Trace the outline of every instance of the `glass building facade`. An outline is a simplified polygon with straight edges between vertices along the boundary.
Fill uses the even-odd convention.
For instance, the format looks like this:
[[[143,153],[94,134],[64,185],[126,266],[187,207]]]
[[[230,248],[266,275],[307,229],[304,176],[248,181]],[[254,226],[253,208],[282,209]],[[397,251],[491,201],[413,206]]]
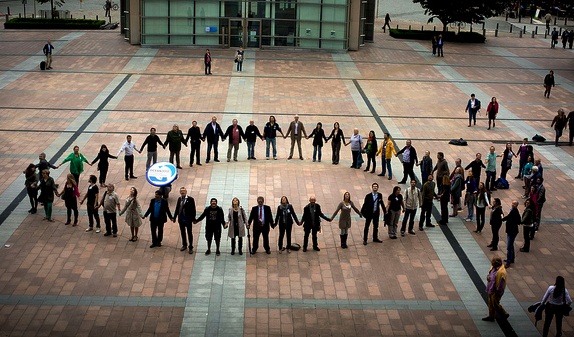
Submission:
[[[150,0],[124,1],[126,7],[139,5],[138,12],[141,21],[137,31],[141,45],[159,46],[164,45],[185,45],[257,48],[276,47],[340,50],[349,50],[349,38],[351,10],[350,0],[260,0],[256,1],[202,0]],[[132,34],[134,23],[133,16],[131,16]],[[360,10],[357,16],[361,16],[364,10]],[[127,29],[126,37],[130,36]],[[363,34],[363,29],[358,33]]]

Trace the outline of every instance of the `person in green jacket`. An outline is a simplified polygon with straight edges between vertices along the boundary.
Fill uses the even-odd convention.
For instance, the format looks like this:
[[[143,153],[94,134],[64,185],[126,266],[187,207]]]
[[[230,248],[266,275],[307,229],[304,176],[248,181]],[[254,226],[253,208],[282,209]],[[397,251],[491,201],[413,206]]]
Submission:
[[[164,143],[169,146],[170,156],[169,162],[173,164],[174,155],[176,159],[176,165],[178,169],[183,169],[180,165],[180,158],[181,144],[183,144],[187,147],[182,131],[179,129],[178,125],[173,125],[172,130],[167,133],[166,139]]]
[[[70,162],[70,172],[74,177],[78,186],[80,181],[80,174],[84,171],[83,164],[84,162],[90,166],[92,165],[79,151],[79,147],[74,145],[73,152],[74,153],[70,153],[56,168],[58,168],[67,162]]]

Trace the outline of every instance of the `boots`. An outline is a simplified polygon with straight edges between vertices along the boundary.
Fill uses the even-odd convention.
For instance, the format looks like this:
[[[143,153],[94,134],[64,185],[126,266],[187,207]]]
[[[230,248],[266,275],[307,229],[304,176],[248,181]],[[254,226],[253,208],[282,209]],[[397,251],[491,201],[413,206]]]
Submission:
[[[243,255],[242,249],[243,247],[243,241],[242,237],[239,237],[238,240],[238,251],[239,255]]]
[[[234,237],[231,241],[231,255],[234,255],[235,253],[236,241]]]
[[[343,234],[345,235],[340,235],[341,239],[341,248],[345,249],[348,248],[347,244],[347,240],[348,234]]]

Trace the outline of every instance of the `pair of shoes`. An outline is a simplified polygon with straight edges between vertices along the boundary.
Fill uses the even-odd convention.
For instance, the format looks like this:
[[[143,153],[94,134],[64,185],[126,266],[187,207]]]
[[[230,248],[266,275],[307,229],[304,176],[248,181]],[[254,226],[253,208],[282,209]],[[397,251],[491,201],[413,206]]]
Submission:
[[[492,251],[497,251],[498,250],[497,247],[493,247],[489,250]]]
[[[398,184],[404,184],[407,182],[403,180],[402,179],[399,183],[398,181]]]
[[[455,217],[458,215],[456,214],[449,214],[449,217]]]
[[[96,233],[100,233],[101,231],[100,227],[97,227],[96,229]]]
[[[404,237],[405,236],[405,232],[403,231],[399,232],[401,233],[401,237]]]
[[[274,160],[277,160],[277,157],[273,157]]]
[[[113,237],[117,237],[117,233],[113,233]]]
[[[292,156],[290,156],[286,159],[291,160],[292,158]]]
[[[113,234],[108,232],[107,232],[103,235],[106,236],[110,236]]]
[[[67,222],[63,225],[70,225],[70,222]]]
[[[373,242],[378,243],[382,243],[383,241],[377,238],[375,238],[374,237]]]
[[[149,246],[151,247],[149,248],[154,248],[159,246],[155,244],[153,244]]]
[[[127,177],[124,178],[126,179],[124,180],[129,181],[129,178]]]
[[[189,247],[189,254],[193,254],[193,247]]]
[[[182,252],[186,250],[187,250],[187,246],[181,246],[183,247],[179,250],[182,251]]]
[[[312,248],[314,249],[312,250],[316,251],[320,251],[320,248],[316,246]]]
[[[367,246],[366,245],[368,244],[367,241],[363,241],[363,245]]]
[[[467,218],[463,220],[466,222],[470,222],[474,221],[470,218]]]
[[[202,164],[200,163],[196,163],[197,166],[202,166]]]
[[[176,166],[177,169],[184,169],[180,166]]]
[[[304,160],[304,159],[301,155],[299,158],[300,160]]]
[[[491,128],[489,126],[487,130],[490,130]]]
[[[133,236],[127,241],[133,242],[134,241],[134,237]]]
[[[495,321],[495,319],[491,317],[486,317],[482,318],[482,321],[486,321],[493,322]]]
[[[266,254],[271,254],[271,251],[270,250],[266,250]]]
[[[397,236],[395,235],[391,236],[390,235],[390,239],[397,239]]]
[[[505,265],[504,265],[506,269],[509,269],[511,267],[511,263],[505,263]]]
[[[307,248],[305,246],[303,249],[303,252],[306,252],[307,250]]]
[[[205,163],[207,164],[211,161],[209,159],[206,159]]]
[[[412,230],[411,230],[407,232],[410,233],[408,234],[415,235],[416,237],[416,233]]]
[[[137,177],[132,175],[131,177],[130,175],[130,179],[137,179]],[[177,168],[181,169],[182,168],[178,166]]]
[[[429,227],[432,228],[437,226],[433,224],[430,224],[426,225],[426,227]]]
[[[377,175],[379,176],[385,176],[385,174],[381,174],[383,173],[379,174]]]
[[[424,231],[424,228],[423,227],[419,227],[419,231]]]
[[[392,177],[389,177],[388,180],[392,180]]]
[[[216,256],[220,256],[221,252],[220,254],[220,250],[216,250]]]
[[[221,162],[217,159],[215,159],[214,162]]]
[[[519,251],[522,252],[529,252],[529,250],[525,250],[524,248],[520,248]]]
[[[227,162],[230,162],[230,159],[227,159]]]
[[[88,232],[93,231],[93,227],[89,227],[84,231]]]
[[[521,177],[520,176],[516,176],[515,179],[520,179]]]
[[[207,251],[206,249],[205,255],[210,255],[211,253],[210,249],[208,249]]]

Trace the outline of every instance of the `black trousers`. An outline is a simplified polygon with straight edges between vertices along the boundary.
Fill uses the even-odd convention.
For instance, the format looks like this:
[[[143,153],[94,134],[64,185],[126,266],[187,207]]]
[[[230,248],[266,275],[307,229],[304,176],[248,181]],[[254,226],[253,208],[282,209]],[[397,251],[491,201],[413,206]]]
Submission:
[[[200,154],[200,145],[201,145],[200,141],[195,141],[197,142],[191,142],[190,145],[190,166],[193,165],[194,160],[194,156],[195,158],[196,164],[200,164],[200,157],[199,152]]]
[[[401,232],[404,232],[406,228],[407,222],[408,221],[409,223],[408,227],[408,231],[412,231],[414,227],[414,222],[417,209],[405,209],[405,214],[404,212],[403,219],[401,228]],[[410,217],[410,221],[407,220],[409,220]]]
[[[378,239],[379,218],[380,214],[381,213],[377,212],[370,217],[365,216],[366,221],[365,222],[363,239],[365,240],[363,241],[367,241],[368,238],[369,228],[372,221],[373,227],[373,240]]]
[[[74,177],[74,178],[76,181],[76,183],[79,189],[80,178],[80,174],[77,174],[71,173]]]
[[[208,141],[207,150],[206,162],[209,162],[211,158],[211,150],[213,147],[214,159],[214,160],[218,160],[218,141],[214,142],[212,142]]]
[[[543,337],[548,336],[550,326],[555,315],[556,318],[556,336],[562,336],[562,325],[563,315],[561,311],[559,306],[557,306],[547,303],[545,309],[545,318],[543,330]]]
[[[253,235],[252,252],[256,252],[259,246],[259,237],[262,236],[263,238],[263,246],[266,251],[270,251],[269,240],[269,228],[262,227],[254,224],[253,229]]]
[[[101,184],[105,184],[109,167],[110,166],[101,166],[103,167],[98,167],[99,171],[99,183]],[[132,155],[132,159],[133,161],[133,157]]]
[[[531,232],[532,231],[534,231],[534,227],[527,226],[523,226],[523,232],[524,244],[523,249],[528,252],[530,248]]]
[[[88,205],[87,208],[87,212],[89,223],[89,227],[93,229],[94,219],[97,227],[100,227],[100,218],[98,213],[98,209],[96,209],[92,206]]]
[[[280,232],[278,240],[278,246],[280,250],[284,247],[283,244],[283,240],[286,234],[287,239],[287,243],[286,248],[290,248],[291,246],[291,235],[293,223],[285,224],[281,224],[280,222],[279,227]]]
[[[337,142],[333,140],[331,144],[332,146],[332,163],[337,164],[339,163],[340,156],[341,142]]]
[[[491,225],[492,235],[492,239],[491,244],[492,248],[496,248],[498,247],[499,237],[499,231],[501,226],[499,225]]]
[[[431,225],[431,219],[433,202],[432,201],[428,201],[424,200],[422,205],[419,220],[419,228],[423,228],[426,220],[426,225],[429,226]]]
[[[174,151],[170,150],[170,156],[169,160],[173,165],[174,156],[176,161],[176,166],[180,167],[180,150],[176,151]]]
[[[152,244],[158,245],[162,243],[163,237],[164,223],[160,220],[150,218],[150,224],[152,239]]]
[[[193,244],[192,223],[190,222],[186,222],[178,221],[179,223],[180,232],[182,239],[182,246],[184,247],[188,247],[188,245],[191,249]],[[189,237],[189,242],[188,240]]]
[[[118,234],[117,233],[117,220],[116,213],[108,213],[104,211],[103,213],[104,217],[104,220],[106,228],[106,233]]]
[[[443,198],[440,199],[441,214],[441,218],[440,223],[443,224],[448,224],[449,214],[448,206],[449,200],[446,200]]]
[[[405,182],[407,181],[407,177],[410,177],[411,180],[415,179],[415,175],[413,170],[414,166],[414,162],[410,162],[408,163],[403,163],[403,177],[401,181],[401,182]]]
[[[134,157],[133,155],[129,156],[125,155],[127,156],[124,156],[125,168],[125,178],[131,177],[134,176],[133,171]]]
[[[211,74],[211,62],[207,62],[206,64],[205,62],[205,75]]]
[[[303,248],[307,248],[308,246],[309,236],[312,232],[312,243],[314,248],[317,247],[318,247],[317,232],[318,232],[316,227],[311,227],[313,228],[307,227],[305,228],[304,229],[304,241]]]
[[[28,195],[32,210],[36,210],[37,209],[38,199],[38,189],[36,188],[27,187],[27,195]]]
[[[486,207],[475,207],[476,218],[477,226],[477,231],[482,231],[483,227],[484,229],[485,219],[485,215]]]

